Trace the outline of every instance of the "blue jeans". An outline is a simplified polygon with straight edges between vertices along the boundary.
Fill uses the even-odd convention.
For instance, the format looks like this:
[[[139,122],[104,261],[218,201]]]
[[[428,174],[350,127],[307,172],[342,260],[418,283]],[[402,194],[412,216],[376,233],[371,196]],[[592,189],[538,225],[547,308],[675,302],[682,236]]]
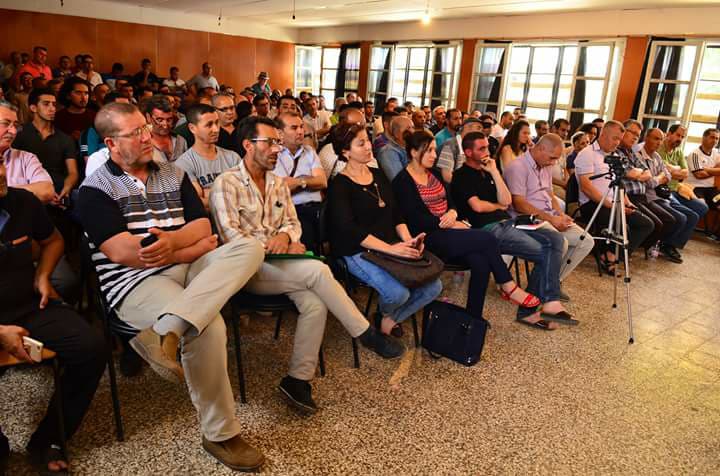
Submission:
[[[707,204],[702,200],[698,199],[694,199],[688,200],[683,197],[676,192],[672,192],[670,202],[674,209],[677,205],[681,205],[691,210],[698,215],[699,218],[701,218],[708,212],[709,208]]]
[[[379,296],[379,310],[384,315],[399,323],[407,319],[435,299],[442,292],[442,284],[439,278],[418,288],[408,289],[383,269],[361,257],[362,252],[354,255],[343,257],[348,267],[348,271],[354,276],[377,291]]]
[[[564,237],[558,231],[542,228],[535,230],[520,230],[514,227],[516,220],[505,220],[492,226],[489,230],[497,239],[500,253],[519,257],[535,263],[526,291],[535,295],[543,302],[547,302],[559,300],[560,292],[560,271],[564,249]],[[518,307],[518,317],[523,317],[531,314],[534,310]]]

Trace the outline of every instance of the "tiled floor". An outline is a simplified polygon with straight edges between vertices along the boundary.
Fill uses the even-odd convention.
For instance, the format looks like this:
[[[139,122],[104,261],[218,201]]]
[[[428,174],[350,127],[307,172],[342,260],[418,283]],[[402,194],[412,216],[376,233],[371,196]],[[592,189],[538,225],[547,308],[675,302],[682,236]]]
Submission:
[[[280,340],[272,341],[273,321],[257,316],[243,330],[250,403],[237,408],[247,439],[264,451],[268,461],[262,471],[272,474],[720,474],[720,246],[697,236],[684,251],[684,265],[633,258],[632,298],[636,343],[629,346],[624,300],[616,310],[611,309],[612,279],[598,277],[590,258],[569,278],[564,289],[573,298],[569,306],[582,324],[548,333],[513,324],[513,308],[490,291],[486,315],[493,324],[481,362],[469,369],[445,360],[435,361],[412,348],[402,360],[389,362],[362,351],[362,369],[351,369],[350,341],[334,320],[327,329],[325,349],[329,375],[314,380],[315,396],[323,410],[309,419],[296,416],[278,398],[274,389],[285,371],[291,344],[293,319],[286,320]],[[141,377],[119,380],[128,441],[115,442],[108,384],[103,380],[88,416],[71,444],[73,468],[80,474],[231,474],[202,451],[196,416],[186,392],[175,390],[146,369]],[[37,421],[47,397],[47,374],[39,371],[10,372],[0,379],[1,425],[18,452],[29,437],[30,421]],[[10,474],[23,474],[29,470],[21,453],[12,457]],[[236,383],[235,367],[231,363],[231,380]],[[409,331],[404,342],[412,344]],[[458,290],[448,289],[451,298]]]

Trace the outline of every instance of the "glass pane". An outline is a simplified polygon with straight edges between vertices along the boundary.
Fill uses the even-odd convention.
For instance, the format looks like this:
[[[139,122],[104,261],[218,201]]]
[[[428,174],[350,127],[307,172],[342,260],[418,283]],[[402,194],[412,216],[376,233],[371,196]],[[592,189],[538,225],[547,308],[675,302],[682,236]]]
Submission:
[[[339,60],[340,48],[323,48],[323,68],[337,68]]]
[[[481,112],[482,113],[493,112],[497,112],[497,104],[477,103],[473,103],[470,110],[473,111],[477,110]]]
[[[415,96],[407,96],[409,97],[405,98],[405,101],[409,101],[413,103],[416,107],[420,107],[418,106],[421,105],[422,101],[421,97]]]
[[[509,79],[509,83],[507,87],[506,100],[509,101],[515,101],[519,103],[522,102],[523,97],[524,87],[527,75],[525,74],[511,74]]]
[[[496,95],[495,99],[497,99],[497,95],[500,87],[501,77],[497,76],[480,76],[476,77],[474,101],[490,101],[491,96],[494,86],[496,89]]]
[[[531,125],[535,122],[539,120],[549,120],[549,109],[539,108],[534,108],[528,107],[525,112],[526,115]]]
[[[604,81],[598,80],[576,80],[575,92],[573,100],[573,108],[595,110],[599,110],[601,107]]]
[[[325,100],[326,107],[329,109],[333,109],[334,107],[335,95],[335,91],[332,89],[321,89],[320,94],[324,96]]]
[[[410,68],[425,69],[426,65],[428,50],[427,48],[411,48],[410,57]]]
[[[345,76],[345,90],[352,90],[357,91],[358,87],[359,79],[359,71],[346,71]]]
[[[569,115],[568,111],[564,109],[556,109],[554,115],[553,120],[562,119],[568,119]]]
[[[408,75],[407,91],[407,95],[420,96],[422,95],[423,86],[423,82],[425,75],[423,71],[410,71]]]
[[[527,66],[529,62],[530,47],[513,47],[511,52],[510,71],[512,73],[525,73],[527,70]]]
[[[716,123],[720,109],[720,82],[710,81],[699,81],[692,112],[692,120],[712,123]]]
[[[575,65],[577,57],[577,47],[565,47],[564,49],[562,63],[562,69],[561,74],[567,75],[567,74],[571,75],[575,73]]]
[[[385,84],[385,87],[381,89],[380,81],[383,74],[389,75],[389,74],[377,71],[371,71],[369,74],[369,93],[381,92],[385,93],[388,85],[389,84]]]
[[[322,73],[322,82],[321,86],[323,89],[330,88],[334,89],[336,84],[336,80],[337,70],[331,69],[330,70],[324,69]]]
[[[477,66],[477,72],[481,73],[496,74],[502,74],[502,70],[504,58],[505,48],[495,48],[483,47],[479,55],[479,63]]]
[[[658,119],[646,118],[642,120],[643,126],[643,130],[648,130],[649,128],[653,128],[657,127],[664,131],[666,131],[670,125],[671,121],[666,119]]]
[[[596,46],[583,47],[586,53],[585,76],[594,77],[604,77],[606,74],[610,57],[610,53],[611,47],[608,45],[598,45]]]
[[[534,51],[532,71],[535,73],[553,74],[555,73],[559,56],[559,47],[535,47]]]
[[[570,104],[570,96],[572,84],[572,76],[568,75],[561,75],[559,85],[557,97],[556,102],[558,107],[566,106]]]
[[[528,102],[533,103],[550,104],[552,100],[552,93],[554,81],[554,75],[548,74],[532,74],[530,78],[530,86],[528,94]]]
[[[696,46],[668,45],[660,45],[656,49],[653,66],[652,75],[652,79],[665,79],[689,81],[691,77],[696,55]]]
[[[404,94],[405,82],[405,76],[404,71],[399,71],[393,77],[391,96],[404,97],[405,93]]]
[[[455,47],[444,47],[442,48],[437,48],[435,56],[439,56],[440,61],[435,63],[433,68],[435,72],[439,72],[452,73],[454,70]]]
[[[720,46],[710,46],[705,49],[700,78],[706,80],[720,80]]]
[[[395,52],[395,67],[399,69],[402,68],[406,68],[407,62],[408,48],[397,48]]]
[[[385,69],[386,58],[389,53],[390,48],[384,47],[373,47],[371,51],[371,69],[382,70],[380,69]]]
[[[308,69],[298,69],[297,81],[296,88],[311,88],[312,71]]]
[[[296,62],[299,67],[307,67],[311,66],[312,62],[312,55],[310,50],[303,48],[297,48],[297,57]]]
[[[649,114],[667,116],[681,116],[684,110],[688,92],[689,85],[659,83],[651,83],[649,86],[645,109],[644,113]]]
[[[345,68],[349,69],[360,70],[360,48],[351,48],[346,51],[346,57]]]
[[[451,96],[452,82],[452,75],[448,74],[440,75],[436,73],[433,77],[433,84],[432,93],[433,97],[449,98]]]

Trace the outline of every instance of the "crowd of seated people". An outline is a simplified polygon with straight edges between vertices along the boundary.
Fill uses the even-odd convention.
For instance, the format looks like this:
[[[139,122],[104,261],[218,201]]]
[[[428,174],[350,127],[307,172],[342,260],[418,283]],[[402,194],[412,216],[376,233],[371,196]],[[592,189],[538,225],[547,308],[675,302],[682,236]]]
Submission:
[[[529,121],[520,108],[500,113],[402,103],[395,98],[368,103],[353,92],[336,99],[330,112],[322,96],[271,89],[269,74],[260,71],[255,84],[238,90],[217,80],[208,62],[186,82],[177,66],[163,79],[146,58],[135,75],[116,62],[107,75],[96,71],[92,55],[62,56],[55,70],[46,65],[47,49],[39,46],[25,59],[15,53],[0,77],[0,278],[0,347],[24,361],[29,359],[19,340],[28,334],[46,343],[64,362],[65,431],[70,437],[79,425],[97,387],[107,349],[101,338],[68,305],[80,300],[76,265],[65,250],[79,229],[87,238],[103,297],[120,319],[139,331],[122,347],[121,372],[132,377],[144,361],[165,380],[186,384],[198,414],[204,450],[232,469],[251,470],[263,465],[264,455],[244,441],[227,372],[226,329],[220,310],[239,289],[258,295],[287,295],[299,311],[292,357],[277,390],[294,409],[310,414],[318,410],[311,385],[329,311],[359,343],[386,359],[402,356],[402,323],[441,295],[440,279],[409,289],[386,270],[362,257],[368,249],[413,260],[428,250],[447,263],[464,267],[470,272],[466,309],[474,317],[488,317],[484,307],[491,275],[501,297],[517,306],[516,322],[547,332],[581,322],[568,308],[563,282],[597,245],[600,265],[609,275],[618,272],[616,251],[587,235],[575,219],[587,222],[597,209],[597,230],[608,227],[611,205],[608,177],[605,156],[617,152],[627,167],[623,181],[630,253],[641,247],[676,264],[700,219],[719,204],[715,179],[720,175],[719,130],[706,129],[700,146],[686,157],[681,147],[688,130],[682,125],[644,130],[641,122],[597,119],[574,129],[567,119]],[[342,261],[352,277],[378,292],[379,304],[373,316],[363,316],[327,264],[313,258],[320,253]],[[33,462],[51,472],[63,472],[68,463],[51,424],[44,419],[28,445]],[[533,264],[526,290],[512,279],[506,257],[519,257]],[[7,439],[1,438],[0,459],[8,457]],[[529,214],[538,220],[531,227],[518,226]]]

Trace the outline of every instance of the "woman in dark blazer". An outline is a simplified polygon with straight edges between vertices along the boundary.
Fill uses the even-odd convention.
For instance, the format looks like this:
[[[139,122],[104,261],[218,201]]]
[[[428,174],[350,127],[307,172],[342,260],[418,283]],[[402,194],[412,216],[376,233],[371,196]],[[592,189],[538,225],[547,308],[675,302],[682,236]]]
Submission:
[[[425,243],[428,249],[446,262],[467,265],[471,271],[467,303],[467,311],[474,316],[482,317],[486,291],[490,273],[492,273],[503,298],[525,308],[537,308],[541,301],[535,296],[524,291],[516,284],[501,257],[496,238],[489,232],[471,228],[464,222],[458,221],[451,195],[438,172],[432,169],[436,156],[434,137],[427,130],[407,133],[405,139],[409,165],[392,180],[395,196],[412,235],[426,233]],[[549,330],[556,328],[556,324],[542,320],[537,312],[518,320],[524,324]]]

